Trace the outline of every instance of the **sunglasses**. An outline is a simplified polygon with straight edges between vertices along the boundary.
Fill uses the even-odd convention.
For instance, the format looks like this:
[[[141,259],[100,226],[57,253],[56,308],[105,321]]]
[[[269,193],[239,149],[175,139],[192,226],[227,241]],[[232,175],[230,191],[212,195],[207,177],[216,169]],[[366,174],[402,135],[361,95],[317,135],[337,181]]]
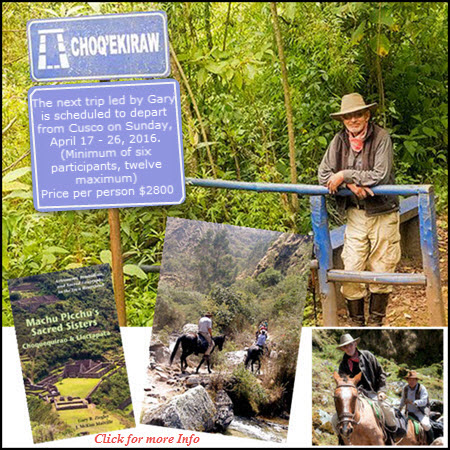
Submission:
[[[344,120],[349,120],[353,118],[360,118],[364,116],[366,112],[366,110],[362,110],[364,111],[359,111],[351,113],[345,114],[342,116]]]

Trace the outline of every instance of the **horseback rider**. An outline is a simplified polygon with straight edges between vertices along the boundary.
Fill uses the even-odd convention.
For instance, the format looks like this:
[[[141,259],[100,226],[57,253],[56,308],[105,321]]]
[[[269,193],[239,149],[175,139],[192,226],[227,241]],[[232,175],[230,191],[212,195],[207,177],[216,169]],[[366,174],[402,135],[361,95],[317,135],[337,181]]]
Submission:
[[[386,396],[385,392],[386,386],[386,374],[375,356],[370,352],[366,350],[361,350],[357,348],[360,338],[355,339],[349,334],[345,334],[340,337],[340,342],[337,348],[345,353],[339,367],[338,372],[341,377],[345,375],[353,378],[361,372],[362,374],[361,379],[357,386],[359,391],[372,400],[376,400],[384,415],[386,424],[391,428],[396,429],[397,423],[394,410],[386,401]],[[336,413],[332,418],[332,425],[338,435],[337,427],[338,418]]]
[[[265,330],[266,334],[268,331],[268,321],[266,320],[263,321],[262,320],[259,326],[257,331],[256,332],[256,338],[257,340],[262,330]]]
[[[205,357],[209,358],[210,354],[215,346],[214,342],[212,338],[212,321],[211,319],[213,315],[209,311],[199,320],[198,329],[198,334],[202,336],[208,343],[208,347],[204,354]]]
[[[399,407],[400,411],[405,405],[407,415],[411,416],[419,421],[426,433],[429,446],[434,440],[434,434],[429,415],[430,413],[430,405],[428,393],[425,387],[418,382],[419,378],[417,372],[412,369],[405,378],[408,384],[403,389]]]
[[[256,345],[261,349],[261,353],[263,353],[266,348],[267,333],[265,329],[262,329],[256,341]]]

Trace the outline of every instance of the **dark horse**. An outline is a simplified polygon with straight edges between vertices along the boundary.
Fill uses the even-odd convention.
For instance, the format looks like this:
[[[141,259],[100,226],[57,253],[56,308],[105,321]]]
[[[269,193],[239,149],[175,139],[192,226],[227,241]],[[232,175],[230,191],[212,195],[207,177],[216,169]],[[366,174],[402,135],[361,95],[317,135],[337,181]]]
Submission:
[[[199,346],[197,334],[189,333],[191,334],[185,334],[179,337],[176,342],[174,349],[170,357],[170,365],[172,363],[181,342],[182,352],[180,358],[180,364],[182,373],[185,373],[185,370],[188,366],[187,361],[187,357],[193,353],[197,354],[201,354],[205,352],[207,348],[207,344],[206,341]],[[216,347],[221,351],[225,340],[225,336],[217,336],[212,338],[215,344],[212,350],[213,352]],[[211,373],[210,365],[210,361],[209,357],[203,356],[196,370],[197,374],[199,370],[205,359],[207,363],[208,372]]]
[[[257,373],[259,373],[261,366],[261,358],[263,354],[264,351],[265,350],[257,345],[253,345],[247,349],[247,355],[245,361],[245,368],[247,369],[250,362],[251,364],[251,370],[253,373],[253,367],[256,362],[258,365],[257,369]]]

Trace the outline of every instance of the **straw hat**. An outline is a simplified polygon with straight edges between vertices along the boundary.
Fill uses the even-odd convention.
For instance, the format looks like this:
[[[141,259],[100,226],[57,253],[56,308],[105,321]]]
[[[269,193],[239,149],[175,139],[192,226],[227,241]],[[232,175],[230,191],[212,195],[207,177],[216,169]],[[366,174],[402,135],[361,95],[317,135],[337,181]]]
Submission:
[[[362,96],[358,93],[352,93],[343,96],[341,102],[341,110],[338,112],[330,114],[330,118],[331,117],[336,120],[341,120],[343,115],[359,111],[368,110],[374,111],[377,107],[377,103],[366,104]]]
[[[412,380],[412,378],[419,379],[419,377],[416,371],[412,370],[410,371],[409,371],[407,376],[405,378],[406,380],[411,378]]]
[[[342,347],[354,342],[357,344],[359,343],[360,339],[359,337],[355,339],[349,334],[345,334],[340,337],[340,342],[338,346],[335,348],[338,348],[342,350]]]

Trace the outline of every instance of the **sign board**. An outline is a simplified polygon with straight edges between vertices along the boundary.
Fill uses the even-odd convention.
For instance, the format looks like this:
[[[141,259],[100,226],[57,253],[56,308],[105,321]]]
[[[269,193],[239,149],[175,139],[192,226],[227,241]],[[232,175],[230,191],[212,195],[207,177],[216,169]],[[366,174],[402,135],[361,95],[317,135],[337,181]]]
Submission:
[[[145,77],[167,77],[170,73],[169,45],[166,13],[161,11],[139,13],[47,19],[28,21],[27,32],[31,77],[35,81],[51,81]]]
[[[179,204],[185,200],[185,189],[179,84],[175,79],[45,86],[30,88],[28,95],[34,206],[39,211],[53,211],[148,206]]]

